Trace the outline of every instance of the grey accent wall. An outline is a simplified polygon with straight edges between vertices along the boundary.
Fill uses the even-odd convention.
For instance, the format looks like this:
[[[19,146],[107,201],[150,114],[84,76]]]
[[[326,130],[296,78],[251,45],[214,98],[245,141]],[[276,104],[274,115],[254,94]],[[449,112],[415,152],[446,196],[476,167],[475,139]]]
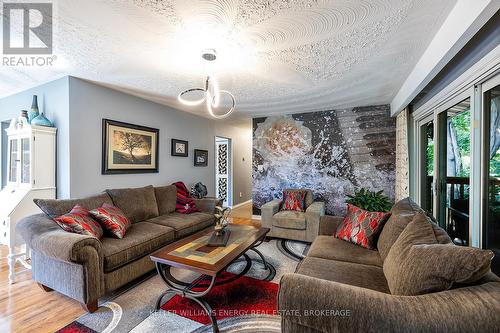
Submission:
[[[447,86],[461,75],[474,64],[499,45],[500,41],[500,26],[498,23],[500,20],[500,12],[497,12],[459,52],[436,76],[422,91],[412,102],[413,109],[417,109]]]
[[[60,79],[0,99],[0,121],[9,121],[14,117],[18,117],[23,109],[27,110],[31,109],[32,95],[38,95],[39,111],[44,111],[46,115],[55,125],[58,129],[57,140],[57,193],[58,197],[68,197],[70,188],[69,177],[70,168],[69,149],[69,142],[68,138],[70,133],[68,91],[68,77],[64,77]],[[5,165],[6,161],[4,158],[5,152],[2,144],[2,166],[1,171],[3,180],[5,180],[7,171]],[[3,130],[2,131],[2,143],[7,138]]]
[[[205,183],[210,196],[215,194],[215,157],[214,153],[215,136],[223,136],[233,139],[233,204],[250,200],[252,191],[251,170],[251,120],[234,122],[218,121],[184,112],[73,77],[65,77],[0,100],[0,121],[7,121],[19,115],[21,110],[30,108],[33,93],[39,96],[39,106],[54,123],[58,129],[57,184],[59,198],[80,197],[94,194],[108,188],[118,188],[169,184],[176,181],[184,181],[188,187],[199,181]],[[102,118],[104,118],[160,129],[159,146],[159,173],[145,174],[101,175],[102,133]],[[170,156],[171,138],[183,139],[189,141],[189,158]],[[204,149],[209,151],[209,167],[194,167],[194,149]],[[2,165],[2,175],[6,175],[6,167]],[[2,156],[2,164],[6,163]]]
[[[71,131],[70,135],[71,185],[71,197],[79,197],[93,194],[108,188],[134,187],[149,185],[163,185],[182,180],[188,187],[201,180],[207,187],[210,195],[214,195],[214,124],[212,120],[200,117],[104,87],[76,78],[70,77],[70,117]],[[114,175],[101,175],[102,119],[105,118],[160,129],[159,136],[159,173]],[[189,141],[189,157],[173,157],[170,153],[171,137]],[[193,160],[193,149],[204,149],[209,151],[209,167],[195,167]]]
[[[188,187],[200,181],[206,185],[210,196],[215,194],[215,136],[231,137],[233,146],[233,203],[237,204],[251,199],[252,186],[251,169],[252,136],[250,119],[236,123],[217,121],[184,112],[76,78],[70,77],[69,81],[70,119],[71,130],[70,137],[70,156],[71,164],[70,179],[71,187],[70,196],[79,197],[93,194],[108,188],[130,187],[169,184],[176,181],[184,181]],[[159,173],[145,174],[101,175],[102,125],[103,118],[156,128],[160,129],[159,146]],[[189,141],[189,154],[188,158],[171,156],[171,138]],[[204,149],[209,151],[209,167],[194,167],[194,149]],[[242,197],[238,197],[241,191]]]

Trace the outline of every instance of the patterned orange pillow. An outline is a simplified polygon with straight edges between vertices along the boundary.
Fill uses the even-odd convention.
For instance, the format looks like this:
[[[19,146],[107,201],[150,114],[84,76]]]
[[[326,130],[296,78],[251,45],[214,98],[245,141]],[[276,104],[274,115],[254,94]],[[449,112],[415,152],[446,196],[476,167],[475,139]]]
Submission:
[[[89,212],[91,216],[101,223],[105,230],[109,231],[112,234],[121,240],[125,235],[126,231],[130,226],[131,224],[125,215],[122,210],[115,206],[105,203],[104,203],[102,207],[94,209]]]
[[[282,206],[281,210],[295,211],[304,212],[305,210],[305,201],[306,191],[283,191],[283,199]]]
[[[370,212],[350,204],[347,204],[347,213],[344,218],[343,223],[339,225],[334,235],[335,237],[361,246],[370,249],[376,249],[376,238],[382,229],[383,225],[391,215],[391,213],[377,212]]]
[[[103,230],[101,226],[89,215],[89,211],[85,208],[79,205],[75,205],[72,210],[68,213],[53,219],[63,230],[79,234],[101,238],[103,234]]]

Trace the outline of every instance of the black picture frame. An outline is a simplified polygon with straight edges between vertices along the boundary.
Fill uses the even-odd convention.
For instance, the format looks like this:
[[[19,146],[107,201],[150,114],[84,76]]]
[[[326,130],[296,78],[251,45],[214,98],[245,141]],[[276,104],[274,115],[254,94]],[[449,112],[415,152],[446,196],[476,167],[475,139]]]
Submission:
[[[184,157],[188,157],[189,148],[188,141],[176,139],[171,139],[171,156]],[[178,144],[186,146],[184,148],[184,153],[178,152],[177,150],[177,146]]]
[[[204,167],[208,166],[208,150],[204,150],[196,149],[194,151],[194,166],[199,167]]]
[[[101,172],[103,175],[118,174],[159,173],[159,129],[152,128],[108,119],[102,119],[102,168]],[[139,142],[134,145],[131,142],[130,159],[126,154],[118,150],[114,150],[117,138],[110,142],[110,131],[116,132],[136,134],[143,142],[141,147]],[[133,154],[133,150],[139,148],[148,153],[140,156],[137,162],[132,160],[136,159]],[[125,163],[126,161],[132,159],[131,163]],[[123,145],[121,148],[124,149]]]

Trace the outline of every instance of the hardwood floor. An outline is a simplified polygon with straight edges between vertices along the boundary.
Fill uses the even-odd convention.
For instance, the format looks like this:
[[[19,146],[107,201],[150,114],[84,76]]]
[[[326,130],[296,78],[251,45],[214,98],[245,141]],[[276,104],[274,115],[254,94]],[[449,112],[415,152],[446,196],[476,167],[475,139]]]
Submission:
[[[0,332],[5,333],[9,332],[44,333],[53,332],[65,326],[84,314],[84,312],[79,303],[55,291],[49,292],[43,291],[31,278],[31,274],[29,271],[22,273],[16,277],[17,279],[15,284],[9,284],[8,279],[7,249],[4,245],[0,247]],[[231,223],[260,226],[260,221],[256,220],[252,220],[251,205],[250,203],[233,210],[231,214]],[[21,270],[25,269],[18,263],[16,269]]]

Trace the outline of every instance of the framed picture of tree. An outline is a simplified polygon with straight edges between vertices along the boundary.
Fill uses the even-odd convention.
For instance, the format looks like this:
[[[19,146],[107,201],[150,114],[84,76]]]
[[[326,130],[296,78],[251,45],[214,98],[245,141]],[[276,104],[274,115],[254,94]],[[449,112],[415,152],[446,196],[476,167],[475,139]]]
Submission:
[[[158,173],[158,157],[159,149],[158,144],[159,130],[152,128],[111,120],[107,119],[103,119],[102,124],[102,174],[152,173]]]

